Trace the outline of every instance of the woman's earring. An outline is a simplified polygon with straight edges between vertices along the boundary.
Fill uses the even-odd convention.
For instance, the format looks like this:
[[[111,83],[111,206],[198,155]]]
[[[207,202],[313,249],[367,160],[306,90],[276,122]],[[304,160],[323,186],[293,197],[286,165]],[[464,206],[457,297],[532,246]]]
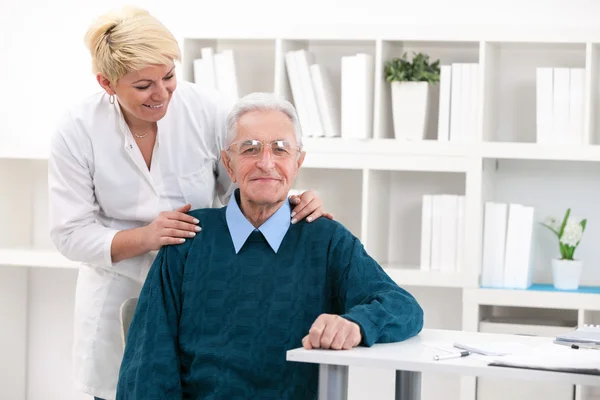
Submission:
[[[115,96],[116,95],[113,94],[109,95],[109,102],[110,104],[114,104],[115,102]]]

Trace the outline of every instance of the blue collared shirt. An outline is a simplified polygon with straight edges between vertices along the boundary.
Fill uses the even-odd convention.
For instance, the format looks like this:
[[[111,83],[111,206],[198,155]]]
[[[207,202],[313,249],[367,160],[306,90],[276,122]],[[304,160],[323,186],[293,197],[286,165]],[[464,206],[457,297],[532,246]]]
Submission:
[[[238,202],[238,197],[239,189],[236,189],[226,207],[226,222],[237,254],[253,231],[257,230],[261,232],[275,253],[277,253],[282,241],[288,230],[291,223],[291,207],[287,198],[279,209],[266,221],[258,228],[255,228],[245,217],[239,207]]]

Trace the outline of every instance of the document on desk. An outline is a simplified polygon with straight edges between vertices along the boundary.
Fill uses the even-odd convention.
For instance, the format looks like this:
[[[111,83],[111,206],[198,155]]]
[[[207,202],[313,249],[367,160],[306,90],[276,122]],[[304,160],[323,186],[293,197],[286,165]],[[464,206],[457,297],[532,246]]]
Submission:
[[[596,375],[600,375],[600,351],[587,349],[573,349],[569,347],[549,343],[535,347],[527,351],[499,357],[489,364],[491,366],[510,367],[576,373]]]
[[[516,342],[494,342],[490,340],[480,341],[458,342],[454,343],[453,346],[459,349],[469,351],[473,353],[488,356],[503,356],[526,351],[530,349],[530,347],[524,344]]]
[[[522,352],[530,349],[530,346],[516,342],[508,342],[500,343],[489,340],[472,340],[468,342],[455,342],[451,344],[446,342],[435,342],[429,341],[422,343],[427,347],[435,349],[442,352],[440,354],[459,354],[463,351],[467,351],[476,357],[484,360],[488,362],[492,360],[496,356],[502,356],[519,352]]]

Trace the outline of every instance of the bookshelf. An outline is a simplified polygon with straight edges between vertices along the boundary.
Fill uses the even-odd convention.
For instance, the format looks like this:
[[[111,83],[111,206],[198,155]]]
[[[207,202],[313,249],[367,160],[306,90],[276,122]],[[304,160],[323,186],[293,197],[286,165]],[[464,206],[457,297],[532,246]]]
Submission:
[[[255,91],[275,91],[293,102],[284,59],[286,51],[304,49],[314,53],[316,62],[328,68],[339,96],[340,57],[362,51],[375,57],[372,139],[304,138],[306,158],[294,188],[316,190],[322,196],[326,209],[354,233],[393,279],[414,294],[425,307],[427,328],[478,330],[483,317],[499,306],[555,311],[572,310],[579,323],[600,322],[600,295],[594,291],[560,292],[541,286],[523,291],[479,288],[482,249],[483,204],[488,200],[528,203],[536,207],[536,222],[550,213],[560,214],[569,206],[590,221],[578,253],[585,261],[583,285],[594,288],[600,286],[600,271],[594,268],[600,259],[600,249],[592,245],[600,234],[598,200],[600,196],[600,135],[597,118],[600,92],[600,31],[521,30],[513,27],[471,30],[453,27],[363,26],[303,26],[266,34],[263,28],[254,33],[232,29],[204,32],[200,29],[180,37],[183,55],[179,78],[193,81],[193,60],[199,57],[203,47],[213,47],[215,51],[231,50],[235,53],[240,96]],[[30,292],[52,273],[55,284],[63,294],[54,307],[71,307],[77,265],[55,252],[47,233],[47,147],[24,142],[0,144],[0,267],[3,282],[21,289],[0,293],[2,304],[14,304],[36,316],[47,306],[48,299]],[[444,63],[480,63],[480,75],[478,127],[475,138],[467,142],[437,142],[437,99],[434,95],[427,140],[407,143],[393,138],[390,87],[383,79],[383,63],[390,58],[415,51],[425,52]],[[584,124],[585,144],[568,146],[535,143],[535,66],[585,67],[586,78]],[[461,194],[466,198],[464,263],[461,270],[450,274],[419,269],[421,196],[425,194]],[[475,379],[465,378],[459,382],[446,376],[428,376],[424,378],[424,399],[475,399]],[[15,345],[1,351],[35,365],[35,355],[27,355],[27,346],[41,346],[41,341],[31,342],[23,315],[8,314],[0,312],[14,329]],[[550,283],[549,255],[555,253],[554,243],[536,227],[532,255],[536,282]],[[389,381],[384,371],[362,371],[349,398],[358,400],[363,393],[384,400],[389,392]],[[27,364],[14,369],[12,381],[26,386]],[[591,400],[590,392],[577,388],[577,400]],[[62,331],[71,332],[70,320],[62,320]],[[63,385],[69,386],[68,378],[60,378]]]
[[[321,193],[330,211],[357,236],[393,279],[419,296],[425,306],[428,326],[450,328],[448,317],[435,310],[435,300],[447,301],[462,310],[459,326],[467,330],[477,330],[487,307],[509,306],[551,310],[573,309],[582,324],[595,315],[598,296],[594,293],[562,293],[538,286],[529,291],[500,290],[479,288],[483,204],[488,200],[526,203],[536,207],[536,222],[549,212],[560,212],[570,203],[589,219],[599,218],[590,198],[598,198],[600,191],[584,189],[598,171],[599,151],[593,110],[597,95],[590,90],[598,80],[597,45],[584,38],[545,40],[539,36],[512,38],[499,36],[487,40],[460,34],[447,40],[408,34],[406,39],[397,36],[365,37],[282,36],[275,40],[274,91],[294,102],[285,67],[285,52],[302,49],[313,53],[315,63],[323,65],[331,74],[336,95],[340,95],[340,58],[360,51],[371,55],[375,61],[372,138],[366,139],[328,138],[304,138],[307,156],[296,187],[313,189]],[[392,57],[414,52],[427,52],[432,59],[440,59],[442,64],[475,62],[480,64],[479,122],[475,138],[463,143],[437,141],[437,109],[431,113],[425,141],[407,142],[394,139],[389,85],[383,79],[383,63]],[[535,74],[537,66],[586,68],[584,144],[567,146],[536,143]],[[465,240],[468,244],[462,269],[453,273],[419,270],[421,195],[439,193],[464,195],[467,202]],[[531,252],[538,282],[548,282],[551,248],[548,238],[538,234]],[[464,378],[455,394],[462,399],[475,398],[475,380]],[[593,264],[600,256],[589,246],[578,249],[580,256]],[[587,283],[600,286],[600,274],[587,274]],[[202,42],[186,38],[187,46],[202,46]],[[559,197],[553,190],[555,185],[567,188]],[[584,390],[578,387],[577,398],[585,398]],[[190,60],[184,60],[183,69],[189,69]],[[439,100],[434,95],[431,99],[436,105]],[[435,398],[434,391],[425,398]],[[245,63],[242,55],[236,62]],[[594,234],[588,230],[586,238]]]

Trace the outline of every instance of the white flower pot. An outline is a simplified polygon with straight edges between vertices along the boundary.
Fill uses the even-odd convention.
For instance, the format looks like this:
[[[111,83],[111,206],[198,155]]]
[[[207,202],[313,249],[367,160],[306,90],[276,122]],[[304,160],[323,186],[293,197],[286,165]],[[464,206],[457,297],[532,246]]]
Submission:
[[[552,259],[553,279],[555,289],[564,290],[574,290],[578,289],[582,268],[582,260],[568,260]]]
[[[392,105],[393,121],[395,136],[396,139],[410,140],[424,140],[427,127],[430,84],[427,82],[398,82],[396,81],[391,83]]]

